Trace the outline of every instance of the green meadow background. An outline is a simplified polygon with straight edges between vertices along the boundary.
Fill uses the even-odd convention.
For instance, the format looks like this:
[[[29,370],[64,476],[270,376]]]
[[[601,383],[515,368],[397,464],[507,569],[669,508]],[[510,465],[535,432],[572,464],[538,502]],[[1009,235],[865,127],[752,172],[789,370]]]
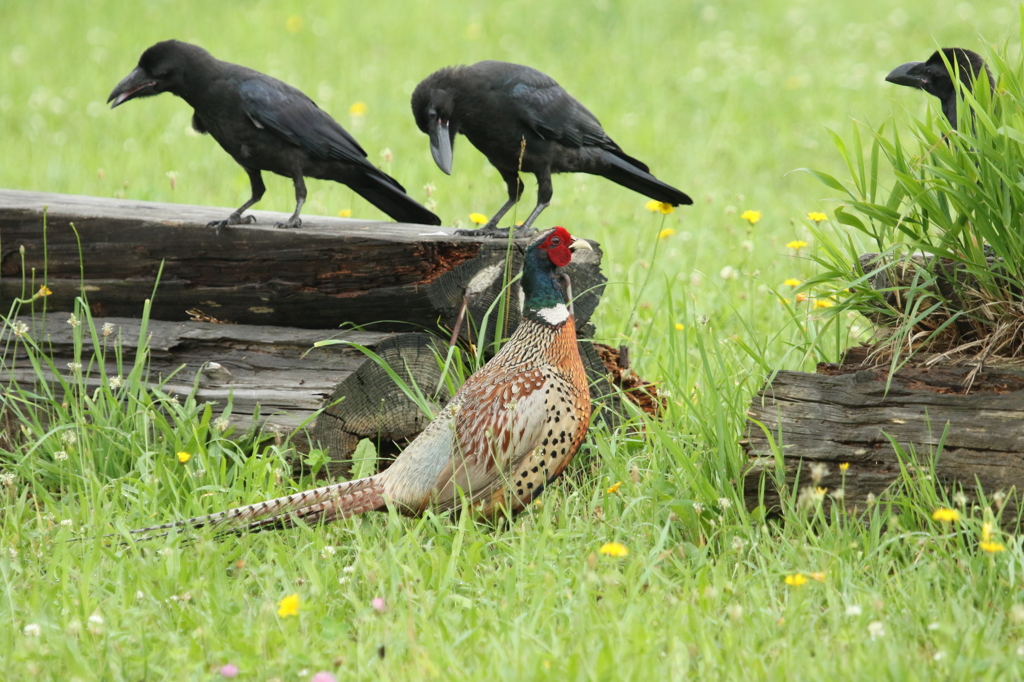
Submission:
[[[797,515],[782,526],[745,512],[737,492],[746,405],[773,369],[809,369],[870,332],[864,319],[842,317],[822,336],[823,311],[794,300],[787,279],[813,275],[809,211],[832,212],[835,194],[800,168],[848,174],[827,131],[848,137],[855,121],[906,128],[938,110],[929,95],[883,82],[888,70],[948,45],[1020,55],[1019,7],[1003,2],[645,2],[529,0],[521,2],[21,2],[0,2],[0,187],[237,208],[249,195],[246,174],[209,138],[190,131],[191,108],[170,94],[109,109],[105,98],[151,43],[172,37],[200,44],[219,58],[249,66],[298,86],[353,133],[371,157],[451,225],[467,226],[471,212],[492,214],[506,198],[498,175],[463,137],[456,142],[452,177],[438,171],[408,109],[417,82],[439,67],[493,58],[527,64],[548,73],[596,114],[616,142],[696,201],[666,216],[645,210],[646,198],[594,176],[556,176],[554,201],[539,221],[601,242],[609,284],[596,318],[599,340],[632,346],[634,367],[669,395],[667,417],[638,435],[595,430],[568,479],[513,522],[495,527],[459,517],[404,518],[382,514],[317,528],[222,540],[157,540],[141,551],[70,539],[217,510],[300,489],[311,482],[281,476],[285,451],[248,459],[189,403],[169,411],[108,405],[102,419],[85,400],[30,428],[22,444],[0,453],[0,679],[221,679],[223,665],[237,666],[239,680],[305,680],[324,670],[341,679],[1020,679],[1023,658],[1022,552],[1015,538],[1003,537],[1007,551],[985,556],[970,539],[981,532],[981,511],[965,509],[955,527],[930,521],[931,508],[944,503],[922,487],[899,519],[881,505],[860,521]],[[342,185],[312,180],[304,213],[387,219]],[[265,174],[268,192],[257,208],[291,212],[295,202],[290,180]],[[529,175],[516,218],[525,219],[536,197]],[[298,613],[279,615],[281,599],[298,594]],[[625,558],[600,553],[608,541],[627,547]],[[179,466],[174,453],[185,448],[194,460]],[[745,211],[761,212],[755,225],[740,217]]]

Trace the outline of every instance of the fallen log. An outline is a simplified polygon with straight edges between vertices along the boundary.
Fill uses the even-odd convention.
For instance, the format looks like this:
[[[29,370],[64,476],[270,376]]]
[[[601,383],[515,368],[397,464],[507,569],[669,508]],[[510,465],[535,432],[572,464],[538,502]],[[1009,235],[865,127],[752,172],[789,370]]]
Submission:
[[[922,355],[890,375],[887,367],[872,367],[862,349],[850,353],[843,364],[819,364],[817,373],[779,371],[752,400],[746,437],[741,443],[749,459],[744,479],[745,502],[750,510],[762,502],[759,490],[765,478],[763,503],[769,512],[781,509],[781,495],[800,494],[801,490],[825,488],[828,502],[841,502],[848,510],[865,509],[871,496],[879,499],[901,476],[901,460],[891,442],[897,443],[906,455],[914,453],[918,464],[910,463],[913,476],[931,476],[930,461],[934,457],[934,483],[976,499],[979,487],[990,501],[995,493],[1006,494],[1004,519],[1016,519],[1019,502],[1014,492],[1024,488],[1024,362],[990,359],[980,368],[976,358],[953,361]],[[784,482],[776,479],[776,451],[772,450],[769,433],[780,453]]]
[[[193,310],[222,322],[332,330],[345,323],[386,331],[436,330],[439,323],[450,328],[456,319],[467,289],[471,289],[469,319],[462,332],[465,336],[480,328],[490,305],[521,266],[521,244],[510,253],[504,241],[456,237],[446,228],[303,215],[303,228],[285,231],[271,226],[286,215],[252,210],[258,224],[233,226],[217,234],[206,223],[223,217],[229,209],[7,190],[0,190],[0,307],[8,311],[13,300],[31,295],[33,288],[45,283],[53,292],[46,302],[48,310],[73,311],[76,298],[84,291],[95,317],[134,317],[140,314],[145,300],[152,297],[151,319],[185,322]],[[585,324],[599,301],[604,283],[598,250],[567,267],[577,293],[576,312],[579,327]],[[518,312],[508,311],[506,315],[490,314],[489,329],[502,324],[506,335],[516,327]]]
[[[216,419],[223,417],[237,436],[288,439],[301,455],[316,447],[325,451],[326,475],[347,474],[355,448],[362,439],[372,439],[384,463],[417,435],[450,398],[449,385],[440,381],[448,346],[437,337],[426,333],[330,332],[279,327],[151,320],[146,327],[146,342],[140,346],[142,321],[128,318],[94,318],[99,351],[90,332],[83,330],[80,353],[76,354],[76,328],[68,323],[68,313],[49,313],[12,320],[8,332],[23,324],[19,337],[32,339],[47,357],[42,378],[33,368],[25,342],[19,343],[0,362],[8,386],[0,388],[0,403],[6,401],[17,387],[34,394],[52,393],[59,402],[70,400],[56,374],[62,375],[72,391],[94,392],[103,382],[118,381],[140,361],[146,368],[144,382],[168,397],[182,401],[191,394],[199,404],[211,404]],[[598,417],[615,427],[628,415],[621,395],[635,396],[642,409],[648,409],[655,388],[622,380],[618,357],[612,349],[581,339],[580,350],[591,381],[592,398],[599,406]],[[410,387],[424,395],[427,411],[410,398],[377,361],[368,357],[358,345],[373,353]],[[314,346],[329,338],[342,343]],[[78,370],[69,369],[76,361],[82,365]],[[297,468],[301,468],[302,457],[295,458]]]
[[[181,399],[189,395],[196,385],[195,398],[201,404],[212,403],[218,417],[230,403],[229,425],[247,432],[258,426],[268,433],[289,434],[314,415],[337,385],[367,361],[364,354],[351,345],[342,344],[313,348],[314,344],[330,336],[373,349],[394,335],[389,333],[352,331],[326,333],[322,331],[279,327],[149,320],[143,354],[138,353],[142,323],[136,318],[94,318],[97,330],[111,324],[109,337],[99,331],[103,362],[91,362],[96,350],[89,333],[84,334],[81,353],[75,354],[75,330],[66,313],[50,313],[33,318],[25,316],[11,323],[26,325],[22,335],[32,338],[50,361],[42,377],[33,370],[24,344],[17,344],[2,360],[4,378],[27,390],[37,389],[42,382],[59,391],[58,373],[75,386],[78,380],[68,364],[82,360],[82,385],[90,395],[102,382],[129,372],[138,361],[146,365],[145,381],[170,397]],[[117,343],[122,349],[120,367],[114,347]]]

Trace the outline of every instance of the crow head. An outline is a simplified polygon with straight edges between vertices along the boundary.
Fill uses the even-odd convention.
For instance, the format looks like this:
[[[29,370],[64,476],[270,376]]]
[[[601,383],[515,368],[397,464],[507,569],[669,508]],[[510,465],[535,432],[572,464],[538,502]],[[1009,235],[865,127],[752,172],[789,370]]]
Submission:
[[[142,54],[137,67],[124,78],[113,90],[107,100],[114,108],[132,99],[157,95],[164,92],[169,92],[181,96],[186,88],[186,79],[190,70],[198,60],[212,59],[208,52],[195,45],[174,40],[159,42],[150,47]]]
[[[886,81],[923,90],[936,97],[942,102],[942,109],[952,127],[956,130],[956,92],[950,71],[946,65],[946,61],[968,90],[973,91],[973,85],[984,69],[987,75],[990,87],[994,87],[994,79],[983,59],[975,52],[961,48],[944,48],[934,53],[926,62],[911,62],[898,66],[887,75]]]
[[[431,154],[439,168],[447,174],[451,173],[454,141],[458,130],[458,122],[455,118],[455,98],[453,90],[445,87],[444,81],[448,74],[449,69],[443,69],[430,76],[418,85],[412,96],[412,109],[418,128],[429,136]]]

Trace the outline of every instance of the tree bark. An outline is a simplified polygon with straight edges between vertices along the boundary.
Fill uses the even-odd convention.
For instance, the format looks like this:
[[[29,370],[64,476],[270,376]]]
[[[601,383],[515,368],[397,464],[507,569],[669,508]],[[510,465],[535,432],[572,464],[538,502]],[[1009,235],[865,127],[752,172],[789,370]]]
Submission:
[[[152,319],[185,321],[195,309],[220,322],[332,330],[345,323],[386,331],[436,330],[438,323],[452,327],[468,287],[472,288],[469,319],[462,330],[464,336],[482,328],[488,308],[521,265],[522,243],[509,250],[506,241],[456,237],[446,228],[304,215],[302,229],[284,230],[270,227],[286,215],[252,210],[258,224],[227,227],[218,235],[206,223],[224,218],[229,209],[6,190],[0,190],[0,305],[6,311],[16,297],[25,298],[44,283],[54,292],[46,301],[48,310],[70,311],[84,289],[92,313],[98,317],[139,317],[146,299],[152,298]],[[577,326],[585,325],[597,304],[604,286],[599,250],[578,259],[566,269],[581,296],[576,303]],[[488,330],[503,324],[507,335],[516,327],[518,312],[495,310],[488,318]]]
[[[762,475],[766,476],[763,502],[770,511],[780,509],[780,495],[810,493],[807,488],[826,488],[828,503],[840,498],[848,509],[866,509],[870,495],[879,498],[902,480],[901,462],[913,477],[934,476],[934,483],[976,499],[979,487],[991,502],[995,493],[1006,493],[1004,519],[1016,519],[1018,501],[1014,491],[1024,487],[1024,363],[1017,361],[991,361],[980,368],[977,360],[931,362],[941,358],[922,356],[893,373],[866,363],[863,349],[854,349],[842,365],[820,363],[817,373],[779,371],[752,401],[746,438],[741,442],[749,458],[743,489],[748,509],[758,505]],[[892,443],[897,443],[904,453],[901,461]],[[785,478],[781,492],[777,478]],[[774,451],[767,434],[776,442]],[[929,465],[934,455],[934,472]],[[839,465],[849,464],[844,473]]]

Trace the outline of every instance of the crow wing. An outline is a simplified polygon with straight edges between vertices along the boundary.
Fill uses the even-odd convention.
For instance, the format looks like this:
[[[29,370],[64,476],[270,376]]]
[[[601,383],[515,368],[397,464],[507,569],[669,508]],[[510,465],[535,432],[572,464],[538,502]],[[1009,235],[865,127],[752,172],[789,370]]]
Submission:
[[[331,117],[300,91],[282,82],[274,80],[250,79],[241,83],[238,88],[243,104],[243,111],[257,127],[270,130],[316,157],[325,160],[336,160],[371,166],[366,153],[354,138]]]

